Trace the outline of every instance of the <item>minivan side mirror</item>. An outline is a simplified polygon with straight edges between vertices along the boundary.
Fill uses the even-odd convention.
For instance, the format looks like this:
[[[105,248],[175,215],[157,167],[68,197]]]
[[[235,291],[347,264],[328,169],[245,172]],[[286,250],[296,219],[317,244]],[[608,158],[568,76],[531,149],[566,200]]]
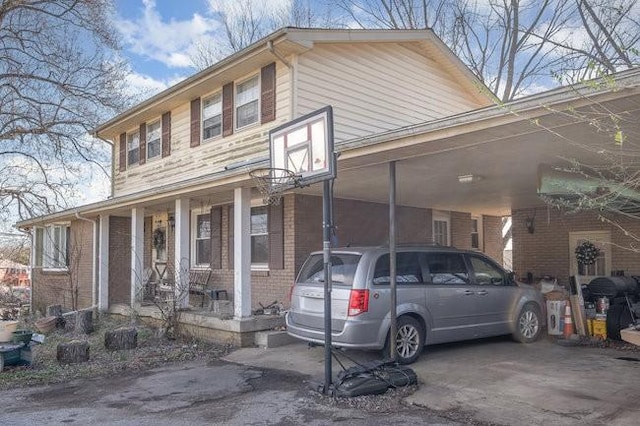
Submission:
[[[509,283],[515,283],[516,281],[515,276],[515,272],[511,271],[508,271],[507,274],[507,279]]]

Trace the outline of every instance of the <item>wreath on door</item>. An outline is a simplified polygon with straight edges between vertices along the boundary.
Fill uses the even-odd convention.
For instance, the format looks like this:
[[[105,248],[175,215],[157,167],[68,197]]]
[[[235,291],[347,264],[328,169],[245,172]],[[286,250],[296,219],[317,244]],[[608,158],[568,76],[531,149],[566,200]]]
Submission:
[[[586,265],[590,265],[594,264],[596,260],[600,253],[600,249],[592,243],[588,241],[585,241],[577,246],[575,250],[576,259],[579,264]]]
[[[153,232],[153,247],[157,250],[159,250],[164,249],[165,245],[165,233],[162,229],[158,228]]]

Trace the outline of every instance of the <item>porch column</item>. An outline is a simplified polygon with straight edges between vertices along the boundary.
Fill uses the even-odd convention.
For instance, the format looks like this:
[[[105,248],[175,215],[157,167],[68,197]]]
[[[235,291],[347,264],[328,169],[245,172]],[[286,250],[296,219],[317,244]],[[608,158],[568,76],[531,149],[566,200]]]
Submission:
[[[131,307],[135,307],[141,302],[141,294],[143,275],[144,241],[144,208],[133,208],[131,212],[131,297]]]
[[[100,218],[99,226],[98,269],[99,278],[98,291],[98,309],[103,312],[108,311],[109,277],[109,227],[110,215],[101,215]]]
[[[250,188],[235,188],[234,193],[234,300],[234,315],[236,319],[246,318],[251,316],[251,269],[250,206],[251,202],[250,193]]]
[[[175,262],[174,266],[175,294],[180,306],[185,307],[188,305],[188,299],[189,295],[188,291],[189,281],[190,258],[189,235],[190,208],[188,199],[181,198],[175,200],[175,228],[174,232],[175,239],[174,256]]]

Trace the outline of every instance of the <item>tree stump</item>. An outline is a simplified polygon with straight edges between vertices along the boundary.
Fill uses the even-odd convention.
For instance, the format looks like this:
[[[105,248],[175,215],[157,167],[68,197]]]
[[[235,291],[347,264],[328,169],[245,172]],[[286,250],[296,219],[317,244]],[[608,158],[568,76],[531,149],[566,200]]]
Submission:
[[[133,349],[137,347],[137,329],[133,327],[122,327],[105,333],[105,349],[116,350]]]
[[[89,309],[85,310],[77,311],[75,318],[75,333],[90,334],[93,330],[93,311]]]
[[[58,317],[62,316],[62,306],[60,305],[51,305],[47,307],[47,316],[53,316]]]
[[[90,346],[88,342],[75,340],[70,342],[57,344],[57,361],[61,364],[68,364],[86,362],[89,360],[89,350]]]
[[[75,330],[76,323],[77,311],[73,311],[71,312],[67,312],[62,315],[64,328],[65,332],[74,332]]]

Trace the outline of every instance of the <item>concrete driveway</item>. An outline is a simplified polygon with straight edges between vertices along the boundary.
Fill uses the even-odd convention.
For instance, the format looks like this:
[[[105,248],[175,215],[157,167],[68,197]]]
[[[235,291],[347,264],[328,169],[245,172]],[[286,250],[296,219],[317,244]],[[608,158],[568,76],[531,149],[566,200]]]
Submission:
[[[547,340],[527,345],[515,343],[506,338],[500,338],[428,347],[418,362],[412,365],[418,376],[420,385],[418,391],[405,399],[407,403],[443,412],[454,410],[463,411],[476,421],[508,425],[568,425],[572,424],[607,425],[637,425],[640,417],[640,353],[598,348],[566,346]],[[273,349],[246,348],[229,354],[226,360],[252,366],[294,371],[322,378],[324,369],[324,348],[309,348],[301,342]],[[348,350],[346,354],[360,361],[372,359],[378,354]],[[334,372],[339,371],[339,366],[334,361]]]

